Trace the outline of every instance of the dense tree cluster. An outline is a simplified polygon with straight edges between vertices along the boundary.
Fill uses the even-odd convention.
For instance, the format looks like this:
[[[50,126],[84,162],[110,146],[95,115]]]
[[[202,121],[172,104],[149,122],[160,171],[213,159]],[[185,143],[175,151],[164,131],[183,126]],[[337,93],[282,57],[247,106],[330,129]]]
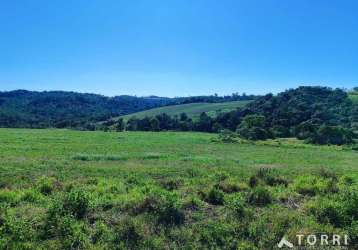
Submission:
[[[257,98],[254,96],[241,95],[234,94],[230,96],[221,97],[216,95],[211,96],[189,97],[182,97],[170,98],[153,96],[145,97],[125,96],[107,97],[99,95],[60,91],[40,92],[21,90],[6,92],[0,92],[0,127],[11,127],[44,128],[52,127],[61,128],[79,128],[91,130],[96,128],[94,126],[95,122],[106,120],[112,117],[128,114],[161,106],[173,105],[185,103],[198,102],[222,102],[238,100],[247,100]]]
[[[240,101],[244,101],[257,99],[260,96],[251,95],[247,95],[244,93],[241,95],[237,93],[233,93],[232,95],[220,96],[217,95],[217,94],[209,96],[201,96],[185,97],[177,98],[177,102],[180,104],[195,103],[204,103],[202,102],[209,103],[219,103],[223,102]]]
[[[237,132],[241,137],[252,140],[258,140],[281,137],[295,137],[306,140],[311,143],[324,144],[335,144],[339,145],[348,143],[352,143],[358,126],[358,107],[348,98],[347,93],[339,89],[333,89],[322,87],[299,87],[299,88],[286,91],[275,96],[270,94],[259,98],[243,108],[238,108],[237,110],[221,114],[215,118],[209,117],[206,113],[202,113],[198,120],[192,120],[184,113],[179,116],[170,117],[166,114],[157,115],[156,117],[147,117],[140,119],[133,117],[123,126],[123,120],[120,121],[121,127],[131,131],[161,131],[166,130],[189,131],[216,132],[226,129]]]
[[[171,102],[171,98],[147,97],[119,96],[111,98],[100,95],[58,91],[44,92],[37,92],[21,90],[7,92],[0,92],[0,127],[18,127],[41,128],[55,127],[60,128],[71,128],[84,126],[84,124],[108,119],[113,116],[117,116],[165,105]]]

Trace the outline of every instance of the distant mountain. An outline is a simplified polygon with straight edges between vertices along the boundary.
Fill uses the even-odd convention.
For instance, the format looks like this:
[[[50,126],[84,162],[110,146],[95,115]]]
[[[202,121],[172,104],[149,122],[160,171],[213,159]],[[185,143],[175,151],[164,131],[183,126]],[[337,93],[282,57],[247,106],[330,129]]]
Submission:
[[[185,103],[202,102],[222,102],[251,99],[256,96],[236,95],[222,97],[216,96],[182,97],[171,98],[154,96],[144,97],[140,97],[124,95],[113,97],[108,97],[100,95],[60,91],[47,91],[41,92],[22,90],[16,90],[8,92],[0,92],[0,127],[18,127],[39,128],[58,127],[56,128],[75,127],[80,127],[87,123],[106,120],[110,118],[163,106]]]

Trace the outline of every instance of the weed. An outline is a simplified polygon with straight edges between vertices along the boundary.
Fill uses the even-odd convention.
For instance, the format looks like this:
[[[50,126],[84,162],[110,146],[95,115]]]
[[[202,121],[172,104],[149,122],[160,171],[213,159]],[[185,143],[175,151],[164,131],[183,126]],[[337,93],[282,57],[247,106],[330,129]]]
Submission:
[[[253,204],[251,205],[264,206],[269,204],[272,202],[272,198],[270,193],[266,188],[262,187],[258,187],[254,189],[248,194],[248,195],[247,199],[248,203]]]

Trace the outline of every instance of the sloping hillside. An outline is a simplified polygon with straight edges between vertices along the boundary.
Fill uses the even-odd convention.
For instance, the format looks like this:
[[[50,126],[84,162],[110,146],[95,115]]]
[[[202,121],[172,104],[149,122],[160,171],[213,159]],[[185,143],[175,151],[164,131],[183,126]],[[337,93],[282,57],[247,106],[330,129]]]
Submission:
[[[355,103],[358,104],[358,92],[353,92],[349,94],[349,98]]]
[[[92,123],[141,111],[171,105],[186,104],[192,108],[187,109],[191,113],[195,113],[205,111],[215,111],[220,109],[224,111],[231,110],[231,102],[245,100],[254,100],[256,96],[239,95],[234,93],[230,96],[219,96],[215,95],[209,96],[177,97],[171,98],[154,96],[144,97],[140,97],[124,95],[112,97],[108,97],[96,94],[81,93],[61,91],[47,91],[41,92],[21,90],[6,92],[0,92],[0,127],[44,128],[52,127],[63,128],[83,128]],[[207,107],[196,109],[197,106],[201,106],[206,102],[214,108],[207,110]],[[188,103],[197,103],[195,104],[187,104]]]
[[[178,115],[182,113],[186,113],[190,117],[195,119],[199,117],[201,113],[205,112],[209,115],[213,117],[220,113],[227,112],[234,110],[239,107],[243,107],[251,101],[232,101],[234,102],[216,103],[194,103],[177,105],[161,107],[143,111],[127,115],[120,116],[126,120],[127,120],[131,117],[135,116],[137,118],[152,117],[161,113],[165,113],[171,116]]]
[[[33,128],[56,127],[60,128],[65,127],[75,127],[80,124],[107,119],[114,116],[118,116],[156,107],[170,104],[173,102],[173,98],[151,97],[119,96],[115,97],[107,97],[101,95],[59,91],[40,92],[21,90],[7,92],[0,92],[0,127],[28,127]]]

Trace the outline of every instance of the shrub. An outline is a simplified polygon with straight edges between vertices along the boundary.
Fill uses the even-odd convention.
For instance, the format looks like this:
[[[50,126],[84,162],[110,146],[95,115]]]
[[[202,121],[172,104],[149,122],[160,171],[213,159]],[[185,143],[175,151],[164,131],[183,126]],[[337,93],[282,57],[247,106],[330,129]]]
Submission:
[[[234,229],[231,225],[221,221],[220,222],[216,221],[209,220],[208,223],[200,227],[200,232],[198,232],[200,242],[202,246],[201,249],[236,249],[237,243],[237,238]]]
[[[316,216],[317,220],[321,223],[329,223],[337,227],[343,227],[350,226],[354,221],[358,220],[358,192],[351,190],[344,190],[342,193],[324,198],[317,199],[312,204],[308,206],[310,212]]]
[[[262,167],[264,168],[261,168],[257,171],[256,176],[261,179],[263,179],[270,175],[272,172],[273,171],[269,168]]]
[[[63,200],[63,208],[66,212],[71,214],[77,218],[80,219],[84,217],[88,211],[90,207],[90,199],[88,193],[82,190],[71,190],[70,192],[66,194]]]
[[[250,192],[247,199],[249,203],[255,205],[260,206],[264,206],[269,204],[272,202],[272,198],[270,192],[266,189],[263,187],[257,187]]]
[[[255,176],[251,176],[249,180],[249,186],[252,188],[256,187],[258,185],[259,181],[257,177]]]
[[[34,239],[36,239],[36,233],[35,229],[30,221],[21,217],[17,214],[13,213],[10,209],[6,209],[3,213],[0,213],[0,249],[36,249],[35,246],[29,247]]]
[[[125,218],[121,220],[119,224],[116,226],[114,230],[115,236],[113,240],[113,244],[120,249],[139,249],[141,244],[145,238],[142,226],[139,222],[133,219],[126,217]]]
[[[345,185],[350,186],[354,184],[355,182],[354,178],[350,176],[344,176],[339,180]]]
[[[178,200],[178,198],[174,194],[167,191],[152,190],[144,199],[141,203],[134,208],[134,212],[136,214],[145,212],[150,213],[156,215],[159,223],[170,225],[178,225],[184,223],[184,214],[181,209],[181,205]]]
[[[337,185],[337,180],[329,180],[326,187],[324,191],[326,192],[324,193],[338,193],[339,191],[339,189]]]
[[[271,129],[271,133],[272,133],[274,137],[282,138],[286,137],[290,137],[291,135],[289,128],[288,128],[284,126],[275,126]]]
[[[260,168],[257,173],[256,176],[256,177],[260,179],[266,184],[270,186],[283,185],[286,187],[288,186],[288,182],[285,178],[280,176],[276,176],[272,170],[268,168]],[[258,182],[257,180],[256,185]]]
[[[207,195],[207,196],[205,200],[209,203],[215,205],[223,205],[224,201],[224,193],[220,190],[216,188],[212,188]]]
[[[341,227],[344,223],[344,216],[341,204],[335,200],[331,198],[318,198],[309,208],[309,212],[313,214],[317,219],[319,223],[325,224],[329,223],[336,227]]]
[[[249,183],[250,187],[255,187],[259,185],[257,184],[266,184],[270,186],[273,186],[282,185],[286,187],[288,186],[288,181],[284,178],[282,176],[278,176],[272,169],[266,168],[260,168],[255,175],[250,178]]]
[[[184,182],[182,179],[176,178],[177,179],[172,178],[174,179],[165,180],[161,181],[160,184],[162,187],[170,191],[177,189],[181,186],[182,186]]]
[[[358,220],[358,191],[356,190],[346,190],[342,193],[341,194],[341,202],[343,207],[346,224],[349,224],[354,221]]]
[[[282,236],[286,234],[293,226],[298,225],[302,222],[302,218],[294,211],[290,209],[286,209],[278,206],[273,206],[267,209],[266,209],[258,216],[247,225],[245,235],[247,239],[251,242],[255,243],[258,249],[276,249],[277,243],[281,240]]]
[[[245,183],[239,183],[234,180],[230,179],[226,179],[228,180],[223,181],[216,185],[216,187],[226,193],[232,193],[247,190],[248,188],[247,184]]]
[[[3,203],[8,204],[12,206],[14,206],[19,202],[20,198],[20,197],[18,192],[6,189],[2,189],[1,191],[0,189],[0,204]]]
[[[350,246],[355,249],[357,249],[358,245],[358,221],[353,221],[351,225],[348,229],[348,234],[350,239],[350,243],[354,245]]]
[[[244,202],[241,198],[237,197],[235,197],[227,202],[227,207],[232,211],[235,218],[240,218],[238,219],[244,218],[246,214],[246,210],[245,207]]]
[[[294,190],[300,194],[304,195],[313,196],[317,195],[319,193],[323,193],[327,192],[327,186],[329,181],[315,176],[308,175],[306,176],[300,176],[295,179],[294,184]]]
[[[325,178],[331,179],[336,181],[338,180],[338,176],[337,175],[334,171],[324,168],[320,168],[318,173],[320,177]]]
[[[126,184],[132,186],[139,185],[142,181],[140,177],[132,174],[128,176],[127,176],[126,180]]]
[[[51,177],[47,177],[43,176],[45,177],[40,178],[36,184],[38,191],[44,195],[49,195],[55,190],[56,180],[55,178]]]
[[[79,222],[68,216],[64,216],[64,218],[63,216],[59,222],[58,229],[58,230],[60,234],[61,242],[63,249],[88,249],[88,248],[90,244],[88,235],[88,231],[86,229],[84,224]]]
[[[354,134],[351,130],[344,128],[340,126],[330,126],[324,125],[319,128],[317,132],[314,136],[309,138],[309,142],[317,144],[327,144],[338,145],[349,144],[353,143]]]
[[[239,125],[237,128],[237,132],[239,136],[245,139],[252,140],[265,140],[273,137],[272,133],[266,128],[266,120],[264,116],[260,115],[247,115]]]
[[[98,244],[105,247],[106,248],[110,248],[106,245],[109,244],[112,237],[111,231],[105,223],[101,221],[96,221],[94,231],[92,235],[91,236],[91,242],[94,244]]]
[[[201,201],[198,197],[194,196],[190,196],[185,202],[184,200],[183,207],[184,209],[193,210],[199,210],[203,205],[203,201]]]
[[[225,129],[226,130],[222,130],[219,132],[218,139],[219,141],[225,143],[233,143],[238,142],[238,135],[233,132],[229,130]]]
[[[228,173],[224,171],[217,171],[219,172],[215,172],[214,176],[217,181],[224,181],[230,177],[229,173]]]
[[[288,186],[288,181],[283,177],[279,176],[275,177],[277,176],[268,176],[264,179],[266,184],[270,186],[282,185],[286,187]]]
[[[42,196],[43,197],[37,190],[31,189],[27,189],[29,190],[26,190],[22,196],[21,200],[23,201],[30,202],[35,202],[41,200]]]

